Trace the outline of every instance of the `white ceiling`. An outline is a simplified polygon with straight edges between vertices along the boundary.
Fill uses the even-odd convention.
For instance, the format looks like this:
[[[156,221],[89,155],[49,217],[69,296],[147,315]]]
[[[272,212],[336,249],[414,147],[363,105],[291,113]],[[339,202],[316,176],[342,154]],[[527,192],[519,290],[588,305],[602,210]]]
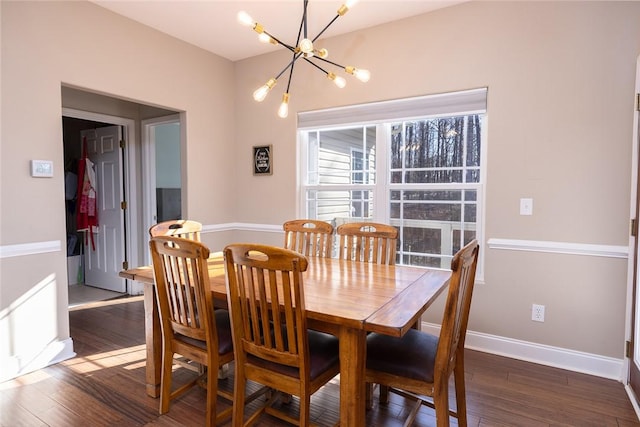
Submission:
[[[229,0],[89,0],[105,8],[233,61],[273,51],[282,48],[268,45],[258,42],[256,32],[239,24],[236,17],[239,11],[246,11],[269,32],[288,44],[294,46],[303,10],[303,0],[265,0],[259,1]],[[361,0],[342,16],[320,37],[325,38],[424,13],[469,0]],[[337,10],[343,3],[339,0],[310,0],[308,6],[308,36],[313,37],[337,15]]]

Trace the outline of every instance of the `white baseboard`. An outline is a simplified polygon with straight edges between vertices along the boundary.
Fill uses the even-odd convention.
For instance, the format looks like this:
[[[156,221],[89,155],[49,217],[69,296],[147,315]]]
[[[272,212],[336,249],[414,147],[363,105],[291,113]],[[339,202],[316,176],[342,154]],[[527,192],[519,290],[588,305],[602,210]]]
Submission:
[[[476,332],[468,330],[466,339],[465,347],[470,349],[530,362],[615,380],[624,383],[623,366],[623,359],[618,359],[556,347]],[[422,322],[422,330],[438,336],[440,329],[440,325]]]
[[[39,354],[27,361],[23,361],[19,356],[14,356],[5,361],[0,367],[0,383],[7,380],[12,379],[63,361],[77,356],[73,349],[73,342],[72,337],[62,341],[55,341],[46,346]]]

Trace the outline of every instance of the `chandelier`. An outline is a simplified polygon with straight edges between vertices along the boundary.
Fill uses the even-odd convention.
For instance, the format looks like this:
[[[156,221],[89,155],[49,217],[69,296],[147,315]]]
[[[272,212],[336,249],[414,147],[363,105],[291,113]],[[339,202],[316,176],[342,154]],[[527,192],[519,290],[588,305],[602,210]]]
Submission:
[[[283,94],[282,101],[278,110],[278,116],[285,119],[288,115],[289,91],[295,65],[298,60],[303,60],[320,71],[339,88],[344,88],[347,82],[344,78],[324,69],[321,65],[328,64],[342,69],[348,74],[352,75],[362,82],[367,82],[370,78],[370,72],[353,66],[343,66],[328,59],[328,50],[323,48],[319,49],[313,45],[319,37],[340,17],[345,15],[358,0],[348,0],[339,8],[335,17],[313,38],[308,38],[307,27],[307,12],[308,0],[303,0],[304,8],[296,42],[293,46],[284,42],[269,32],[260,24],[252,19],[250,15],[244,11],[238,12],[238,19],[240,23],[251,28],[258,33],[259,40],[265,43],[283,46],[292,53],[292,59],[276,76],[270,79],[253,93],[253,98],[258,102],[262,102],[284,73],[289,70],[286,90]]]

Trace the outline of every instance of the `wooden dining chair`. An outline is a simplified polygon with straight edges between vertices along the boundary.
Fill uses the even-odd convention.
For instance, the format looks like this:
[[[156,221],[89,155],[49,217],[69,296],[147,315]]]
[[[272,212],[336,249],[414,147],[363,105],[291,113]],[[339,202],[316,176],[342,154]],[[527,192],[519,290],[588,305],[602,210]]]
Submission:
[[[262,413],[267,413],[295,425],[310,426],[310,396],[339,373],[338,341],[336,337],[307,329],[307,324],[302,273],[307,269],[307,259],[301,254],[291,250],[270,246],[254,244],[231,244],[224,249],[226,274],[234,347],[236,352],[233,426],[245,426],[253,424]],[[244,406],[239,404],[244,397],[247,380],[252,380],[275,390],[267,402],[244,422]],[[273,408],[281,394],[299,396],[299,420],[295,419]]]
[[[346,223],[338,226],[336,231],[339,237],[339,258],[343,259],[391,265],[395,264],[396,260],[396,247],[398,234],[398,230],[394,227],[390,225],[368,222],[355,222],[351,223]]]
[[[451,264],[452,274],[441,327],[440,336],[435,336],[412,328],[401,338],[374,333],[368,335],[367,340],[366,380],[367,384],[367,407],[371,406],[372,393],[370,383],[377,383],[389,387],[389,391],[399,394],[416,402],[404,426],[412,425],[421,405],[425,405],[435,409],[437,427],[449,426],[449,414],[458,417],[458,426],[467,427],[464,370],[464,345],[473,290],[479,249],[478,241],[473,240],[454,255]],[[449,378],[453,372],[454,377],[457,411],[449,410]],[[387,403],[388,396],[380,395],[380,403]],[[430,396],[432,401],[427,400],[419,396]]]
[[[167,236],[171,236],[184,238],[201,242],[200,235],[202,228],[202,223],[192,220],[185,220],[177,219],[175,220],[170,220],[156,224],[150,227],[149,231],[150,237]],[[206,373],[206,366],[199,365],[197,366],[190,362],[184,363],[180,360],[175,361],[182,366],[190,369],[194,369],[201,374]],[[220,368],[218,375],[219,379],[222,379],[226,378],[229,367],[225,365]]]
[[[156,287],[155,285],[162,335],[162,365],[160,399],[160,414],[168,413],[171,400],[177,398],[193,386],[206,379],[207,396],[206,405],[206,418],[208,426],[213,426],[229,418],[232,413],[232,406],[217,414],[216,402],[219,395],[233,402],[233,394],[218,389],[218,379],[216,375],[205,375],[196,376],[191,380],[172,391],[172,369],[175,354],[181,355],[204,366],[219,368],[234,360],[229,311],[218,309],[214,311],[207,264],[209,253],[207,246],[193,240],[169,236],[161,236],[151,238],[150,244]]]
[[[149,231],[150,237],[165,236],[170,236],[186,238],[191,240],[200,241],[200,233],[202,229],[202,224],[196,221],[190,220],[170,220],[156,224],[150,227]]]
[[[301,253],[306,256],[331,257],[332,247],[332,240],[334,228],[331,224],[324,221],[309,219],[299,219],[287,221],[282,225],[285,233],[284,243],[284,247]]]

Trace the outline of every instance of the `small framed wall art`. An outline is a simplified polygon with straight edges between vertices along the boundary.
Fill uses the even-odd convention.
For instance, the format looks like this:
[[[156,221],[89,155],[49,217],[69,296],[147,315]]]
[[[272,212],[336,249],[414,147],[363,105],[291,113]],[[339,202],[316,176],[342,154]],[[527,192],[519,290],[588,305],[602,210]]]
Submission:
[[[273,171],[273,158],[272,145],[266,145],[262,146],[253,146],[253,175],[272,175]]]

